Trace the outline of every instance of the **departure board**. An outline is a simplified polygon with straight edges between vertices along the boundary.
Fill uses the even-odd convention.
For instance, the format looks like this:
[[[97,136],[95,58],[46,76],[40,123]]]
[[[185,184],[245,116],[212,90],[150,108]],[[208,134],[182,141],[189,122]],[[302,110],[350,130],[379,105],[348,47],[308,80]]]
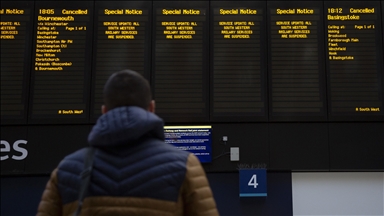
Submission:
[[[322,10],[322,2],[313,1],[311,2],[299,1],[295,2],[291,1],[283,1],[279,2],[267,2],[267,6],[269,21],[268,65],[269,101],[269,120],[284,121],[298,120],[307,121],[326,120],[326,113],[325,92],[324,43],[323,21]]]
[[[95,7],[95,12],[97,15],[95,19],[95,42],[93,46],[94,51],[93,56],[93,74],[92,81],[91,120],[95,121],[97,117],[101,115],[101,106],[103,103],[103,88],[106,81],[112,73],[125,69],[129,69],[138,72],[150,80],[150,59],[151,29],[150,25],[151,21],[151,12],[152,4],[148,1],[120,1],[116,2],[106,1],[101,2],[97,0]]]
[[[26,123],[28,92],[30,69],[31,37],[32,39],[33,2],[21,1],[9,1],[3,2],[2,0],[0,7],[0,28],[1,32],[0,37],[0,46],[1,52],[0,59],[1,71],[1,124],[13,124]]]
[[[329,116],[330,120],[383,120],[384,115],[382,78],[383,74],[382,37],[381,23],[380,4],[378,1],[363,1],[361,2],[351,2],[346,5],[341,2],[325,2],[327,40],[326,45],[328,50],[327,57]]]
[[[154,39],[152,55],[152,85],[155,93],[156,105],[156,113],[166,121],[181,122],[186,122],[209,121],[209,115],[208,111],[209,85],[208,55],[209,47],[208,40],[209,26],[207,21],[209,17],[209,1],[153,1],[154,12],[153,35]]]
[[[211,80],[210,84],[211,88],[211,120],[218,121],[236,121],[267,120],[266,85],[267,82],[266,59],[265,55],[266,51],[266,2],[242,1],[211,1],[211,63]]]
[[[29,109],[29,122],[32,123],[89,123],[89,88],[91,64],[93,19],[93,1],[54,1],[50,2],[46,1],[37,1],[35,4],[35,28],[34,47],[32,67],[30,104]]]

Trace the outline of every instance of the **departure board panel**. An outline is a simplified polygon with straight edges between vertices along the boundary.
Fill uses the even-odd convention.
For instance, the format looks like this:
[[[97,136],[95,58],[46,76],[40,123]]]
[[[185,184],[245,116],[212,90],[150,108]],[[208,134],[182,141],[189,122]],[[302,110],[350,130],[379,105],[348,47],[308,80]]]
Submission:
[[[54,1],[50,2],[44,1],[37,1],[35,4],[35,30],[33,60],[32,65],[31,88],[29,120],[30,123],[62,123],[89,122],[89,85],[91,65],[93,17],[93,1]]]
[[[2,0],[0,7],[0,28],[1,32],[0,37],[0,46],[1,52],[0,59],[1,71],[1,124],[12,124],[27,123],[27,111],[26,107],[28,98],[28,91],[30,71],[31,53],[31,44],[33,20],[33,2],[21,1],[11,1],[3,2]]]
[[[382,78],[383,74],[383,63],[381,22],[380,3],[377,1],[365,1],[363,2],[352,2],[347,5],[342,2],[325,2],[327,40],[326,45],[328,50],[327,55],[328,88],[330,120],[383,120],[384,115]]]
[[[187,122],[208,121],[209,117],[208,109],[209,111],[208,101],[209,95],[208,80],[209,76],[208,65],[209,60],[208,55],[209,47],[208,40],[209,26],[207,21],[209,17],[209,1],[153,1],[154,12],[153,35],[154,39],[152,55],[152,85],[155,93],[156,105],[156,113],[166,121],[181,122]]]
[[[210,66],[211,72],[211,120],[218,121],[234,121],[267,120],[266,85],[267,80],[266,61],[265,55],[266,51],[266,2],[242,1],[211,1],[211,20],[210,24],[211,28],[211,62]]]
[[[325,80],[324,55],[324,34],[323,29],[322,2],[315,1],[311,2],[299,1],[295,2],[289,1],[283,1],[279,2],[267,2],[269,34],[268,33],[269,41],[268,45],[269,55],[268,63],[269,103],[269,120],[284,121],[298,120],[307,121],[326,120]]]
[[[103,98],[102,94],[104,85],[109,76],[113,73],[125,69],[129,69],[138,72],[144,76],[149,80],[150,67],[151,21],[151,14],[152,4],[148,1],[118,1],[114,2],[108,1],[97,1],[95,7],[95,12],[97,15],[95,19],[95,42],[93,46],[94,51],[93,56],[93,76],[92,81],[91,120],[94,121],[101,113],[101,106],[103,103]]]

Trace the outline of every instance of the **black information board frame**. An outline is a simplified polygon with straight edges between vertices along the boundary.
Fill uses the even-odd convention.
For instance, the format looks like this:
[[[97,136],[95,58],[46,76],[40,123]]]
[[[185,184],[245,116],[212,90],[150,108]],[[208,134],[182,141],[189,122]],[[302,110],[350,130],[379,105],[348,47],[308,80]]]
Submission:
[[[31,62],[32,40],[33,30],[34,24],[33,20],[34,10],[34,2],[28,1],[1,1],[1,8],[4,12],[0,15],[2,22],[12,22],[10,30],[16,32],[15,39],[5,40],[1,39],[1,58],[7,58],[5,62],[1,61],[1,125],[27,124],[29,90],[30,82],[29,84]],[[17,41],[20,34],[18,33],[24,33],[25,35],[23,39],[24,45],[24,49],[18,52],[18,48],[22,48],[23,44],[21,43],[15,44],[11,42]],[[22,14],[16,14],[11,11],[12,15],[7,14],[6,9],[15,10],[23,10]],[[11,114],[15,109],[19,109],[20,114],[18,115]],[[17,67],[21,67],[21,71],[17,70],[13,70],[7,67]],[[20,75],[8,74],[8,72],[19,73],[23,73]],[[19,66],[18,63],[22,57],[22,60]],[[12,54],[8,52],[12,49]],[[19,104],[15,104],[16,99]],[[19,25],[15,26],[17,21]],[[9,115],[5,114],[10,111]],[[17,90],[20,94],[16,94]],[[14,86],[20,84],[20,86]]]
[[[380,14],[382,13],[379,1],[358,1],[354,2],[338,1],[324,1],[325,31],[341,31],[334,34],[329,33],[326,45],[327,49],[326,56],[326,68],[327,72],[328,116],[329,121],[384,121],[384,84],[383,63],[382,34],[382,30]],[[329,51],[327,44],[334,44],[335,48],[344,50],[334,52]],[[335,38],[340,41],[346,40],[350,42],[336,42],[330,40],[339,35],[347,37]],[[344,61],[332,61],[338,57],[348,58]],[[375,33],[371,34],[363,32],[373,30],[372,27],[377,29]],[[348,16],[352,17],[344,20],[337,19],[337,16],[341,17]],[[350,103],[349,98],[355,99]],[[346,64],[347,60],[352,63]],[[358,63],[351,62],[357,60]],[[344,106],[348,105],[349,109]]]
[[[308,122],[327,121],[326,83],[324,60],[324,54],[323,12],[323,2],[287,1],[267,1],[267,10],[268,54],[268,72],[269,106],[269,121],[303,121]],[[292,49],[290,51],[283,49],[288,47]],[[272,35],[273,31],[277,35]]]
[[[209,1],[153,1],[153,8],[152,74],[151,82],[156,102],[156,113],[167,122],[173,122],[177,123],[188,122],[209,122],[209,55],[208,51],[209,33]],[[167,76],[172,76],[172,79],[164,80]],[[192,66],[191,59],[195,60]],[[177,25],[178,22],[186,24]],[[181,31],[187,34],[182,35]],[[195,45],[200,43],[200,47]],[[187,39],[179,39],[184,37]]]
[[[134,70],[142,75],[148,80],[150,80],[151,61],[152,9],[152,2],[148,1],[96,1],[95,5],[93,57],[92,72],[90,118],[91,123],[94,123],[101,114],[102,96],[102,92],[105,82],[112,73],[126,69]],[[106,58],[113,62],[106,61],[102,58]],[[120,58],[120,62],[115,61]],[[114,37],[111,39],[106,37]],[[119,35],[121,39],[118,39]]]
[[[42,62],[32,62],[29,106],[28,117],[28,124],[76,124],[89,123],[89,102],[90,90],[93,23],[93,11],[94,5],[93,1],[73,1],[57,2],[35,1],[35,15],[34,20],[36,23],[34,33],[34,40],[33,44],[36,50],[32,50],[32,56],[43,59]],[[41,71],[40,66],[47,67],[59,68],[59,70],[47,70]],[[84,31],[85,35],[69,35],[73,32],[79,32]],[[75,77],[67,76],[73,74],[73,71],[82,73]],[[44,59],[53,59],[52,62],[56,61],[64,65],[51,64],[51,60]],[[36,57],[38,48],[44,53]],[[63,71],[59,80],[55,73]],[[56,56],[56,53],[61,53],[61,48],[65,54],[61,56]],[[55,81],[55,85],[51,82],[47,85],[47,80]],[[54,107],[55,104],[64,106],[62,108]],[[73,47],[68,54],[65,49]],[[38,81],[36,75],[40,73],[41,76]],[[68,38],[59,38],[60,34]],[[38,39],[42,43],[37,47]],[[72,61],[77,61],[74,65],[72,69]],[[76,43],[79,40],[83,40],[81,44]],[[51,54],[49,50],[57,49]],[[36,93],[40,100],[34,98]],[[43,51],[48,50],[48,56]],[[72,89],[65,89],[64,86],[67,86]],[[50,39],[55,39],[60,42],[56,42]],[[38,31],[42,32],[38,37]],[[77,50],[79,53],[72,53]],[[64,31],[53,33],[60,30]],[[67,92],[73,93],[66,95]],[[37,84],[41,86],[36,88]],[[40,104],[36,104],[38,100]]]
[[[267,81],[267,58],[265,54],[267,52],[266,41],[266,1],[210,1],[210,116],[210,120],[214,122],[244,122],[255,121],[264,122],[268,120]]]
[[[162,7],[175,8],[197,8],[199,4],[206,9],[203,38],[203,57],[202,88],[201,88],[204,107],[202,113],[196,114],[188,114],[188,108],[184,108],[185,113],[172,112],[162,113],[160,108],[157,113],[168,122],[203,122],[277,122],[281,121],[288,122],[302,121],[306,122],[371,121],[384,121],[384,92],[384,81],[383,66],[384,58],[383,52],[384,46],[384,18],[383,11],[384,5],[383,1],[367,1],[350,3],[346,1],[328,1],[309,3],[298,1],[283,2],[279,1],[257,1],[253,2],[243,1],[207,1],[191,2],[183,1],[179,2],[169,1],[134,1],[128,2],[112,1],[88,1],[88,5],[91,19],[95,20],[93,24],[88,26],[90,28],[89,33],[98,34],[97,21],[99,7],[104,6],[113,8],[124,7],[124,5],[133,5],[132,7],[143,5],[148,11],[148,28],[145,33],[144,76],[151,81],[152,90],[155,97],[160,95],[156,90],[156,82],[159,76],[156,72],[156,34],[158,30],[156,24],[156,8]],[[379,82],[378,93],[382,104],[380,108],[381,112],[376,115],[366,113],[360,116],[350,113],[340,115],[340,113],[332,113],[332,94],[331,89],[332,82],[329,68],[327,38],[327,5],[345,7],[349,5],[359,7],[374,6],[377,14],[377,29],[381,28],[377,33],[377,58]],[[319,81],[322,102],[325,106],[325,115],[322,110],[320,115],[308,115],[300,113],[283,113],[273,112],[274,96],[273,78],[272,69],[274,61],[271,56],[274,48],[272,43],[271,34],[272,29],[271,22],[271,8],[299,8],[322,5],[319,24],[325,27],[316,33],[319,41],[324,40],[323,48],[318,50],[320,56],[324,53],[324,63],[318,61],[319,72],[324,66],[324,73],[320,74]],[[216,113],[214,87],[216,81],[214,73],[214,57],[215,53],[214,46],[215,39],[214,14],[214,8],[227,6],[234,7],[264,5],[265,11],[263,25],[265,25],[265,34],[260,31],[261,43],[260,53],[265,54],[260,56],[261,70],[268,70],[264,81],[260,82],[264,89],[264,112],[259,113],[251,112],[232,112]],[[38,15],[39,7],[47,8],[56,5],[70,6],[71,2],[54,2],[48,3],[44,1],[22,1],[18,2],[12,1],[2,1],[2,6],[9,5],[19,7],[25,4],[30,7],[31,25],[27,25],[27,30],[32,36],[27,38],[25,55],[24,68],[22,96],[24,112],[20,118],[9,117],[2,115],[1,125],[44,124],[75,124],[94,123],[100,114],[95,112],[100,108],[95,102],[97,75],[95,71],[97,59],[96,54],[98,41],[96,37],[91,40],[87,41],[86,58],[84,89],[84,101],[86,105],[83,117],[74,115],[56,116],[32,115],[34,100],[34,85],[36,84],[34,66],[36,43],[32,38],[36,36],[37,24],[36,20]],[[183,101],[178,102],[172,101],[173,106],[178,106],[191,99],[186,93]],[[232,105],[236,107],[238,102],[234,101]],[[76,7],[80,6],[85,3],[78,4],[76,1]],[[242,100],[246,96],[241,96],[238,100]],[[98,89],[102,86],[100,79]],[[158,103],[165,102],[159,98]],[[171,59],[177,65],[177,60]],[[323,86],[326,92],[323,94]]]

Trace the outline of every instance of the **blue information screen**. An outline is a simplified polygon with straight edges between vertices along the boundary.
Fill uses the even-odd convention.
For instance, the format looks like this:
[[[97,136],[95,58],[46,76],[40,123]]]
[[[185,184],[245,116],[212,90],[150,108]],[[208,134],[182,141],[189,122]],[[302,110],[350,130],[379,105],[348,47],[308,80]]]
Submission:
[[[164,126],[165,140],[166,143],[174,145],[178,149],[191,152],[192,153],[199,158],[200,162],[203,163],[211,162],[212,158],[211,156],[212,136],[212,126]]]

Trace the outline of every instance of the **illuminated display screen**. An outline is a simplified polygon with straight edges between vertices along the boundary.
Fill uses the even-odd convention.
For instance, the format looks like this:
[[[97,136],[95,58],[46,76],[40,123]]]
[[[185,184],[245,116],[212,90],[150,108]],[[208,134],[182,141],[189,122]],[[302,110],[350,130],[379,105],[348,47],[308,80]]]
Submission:
[[[29,83],[26,81],[29,79],[30,63],[31,59],[30,56],[32,32],[32,24],[33,2],[15,2],[7,1],[0,4],[0,28],[1,32],[0,37],[0,45],[1,53],[0,57],[1,73],[1,124],[9,124],[26,123],[26,117],[27,111],[26,109]]]
[[[341,1],[142,1],[3,1],[0,6],[1,96],[1,125],[34,124],[81,124],[94,123],[101,114],[100,108],[103,103],[102,91],[107,78],[114,72],[125,69],[131,69],[140,73],[150,81],[156,105],[156,113],[168,123],[241,122],[287,122],[306,121],[310,122],[345,121],[384,121],[384,72],[383,1],[364,1],[349,3]]]
[[[192,153],[199,158],[200,162],[203,163],[212,162],[212,127],[210,126],[164,126],[165,143],[174,145],[178,150],[188,151]]]
[[[92,48],[93,2],[89,1],[75,2],[52,2],[43,1],[35,3],[35,34],[31,82],[32,80],[30,112],[30,122],[41,123],[46,122],[57,122],[58,118],[62,122],[88,122],[88,110],[90,70],[90,59]]]
[[[266,87],[266,69],[264,53],[266,52],[266,37],[265,2],[239,1],[228,2],[224,1],[211,1],[211,8],[212,11],[211,16],[211,69],[212,73],[211,90],[211,115],[213,120],[228,120],[233,119],[246,121],[253,120],[267,120]]]
[[[382,33],[380,15],[380,4],[376,1],[366,1],[362,2],[352,2],[347,7],[339,2],[325,2],[327,40],[326,44],[327,50],[328,93],[330,119],[355,120],[383,120],[379,116],[384,117],[382,78],[383,74]]]
[[[270,21],[269,23],[269,57],[268,61],[269,69],[269,100],[270,120],[326,120],[325,85],[323,35],[322,6],[322,2],[286,2],[267,2]]]
[[[192,122],[201,121],[208,121],[208,99],[209,95],[208,86],[208,79],[209,75],[208,66],[208,53],[209,49],[208,42],[208,6],[209,2],[197,1],[190,2],[182,1],[173,2],[169,1],[153,1],[154,11],[153,35],[154,39],[152,61],[152,83],[155,94],[156,104],[156,113],[165,120],[177,122],[184,121]]]
[[[95,42],[93,46],[94,52],[93,61],[93,65],[92,96],[91,107],[93,115],[91,119],[95,120],[102,113],[100,108],[103,103],[102,93],[105,82],[112,73],[125,69],[130,69],[139,72],[149,80],[150,60],[150,41],[151,29],[150,24],[151,16],[151,2],[145,1],[120,1],[116,2],[106,1],[101,2],[97,0],[95,13],[97,13],[96,19],[97,25],[95,25]]]

